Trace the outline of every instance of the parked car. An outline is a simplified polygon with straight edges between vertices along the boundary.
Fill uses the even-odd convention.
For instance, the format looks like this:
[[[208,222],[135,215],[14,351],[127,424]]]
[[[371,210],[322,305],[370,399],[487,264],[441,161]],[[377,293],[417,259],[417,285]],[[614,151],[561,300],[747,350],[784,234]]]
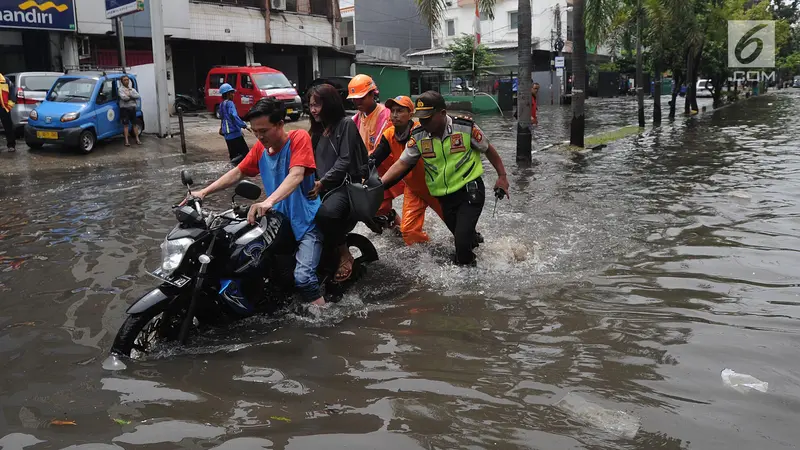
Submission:
[[[223,102],[219,90],[221,85],[227,83],[236,89],[233,100],[239,115],[243,117],[257,101],[265,97],[272,97],[282,102],[286,108],[286,115],[293,121],[298,120],[302,114],[303,108],[302,101],[296,89],[283,73],[275,69],[259,65],[250,66],[218,66],[211,69],[207,76],[205,88],[205,103],[207,111],[212,112],[219,118],[219,105]]]
[[[707,79],[698,79],[696,86],[696,97],[700,98],[701,97],[712,97],[711,84],[711,80]]]
[[[14,85],[16,92],[16,103],[10,112],[12,123],[17,133],[22,134],[25,125],[28,121],[29,114],[33,110],[44,100],[46,94],[63,72],[20,72],[5,75]]]
[[[800,88],[800,75],[794,77],[792,86],[795,88]]]
[[[326,77],[313,80],[302,93],[303,111],[307,114],[309,113],[308,104],[309,100],[307,96],[308,91],[313,87],[322,84],[329,84],[335,87],[340,94],[346,110],[350,111],[354,111],[357,109],[352,100],[347,100],[348,92],[348,86],[353,77],[349,76],[336,76],[332,77]]]
[[[138,84],[134,74],[96,72],[77,72],[64,75],[58,78],[43,102],[30,113],[28,123],[25,127],[25,140],[27,145],[34,149],[40,148],[45,144],[50,143],[79,148],[83,153],[90,153],[94,148],[97,141],[123,134],[123,126],[120,120],[118,85],[123,76],[128,76],[134,88],[138,90]],[[140,101],[138,101],[136,124],[143,132],[144,124]]]

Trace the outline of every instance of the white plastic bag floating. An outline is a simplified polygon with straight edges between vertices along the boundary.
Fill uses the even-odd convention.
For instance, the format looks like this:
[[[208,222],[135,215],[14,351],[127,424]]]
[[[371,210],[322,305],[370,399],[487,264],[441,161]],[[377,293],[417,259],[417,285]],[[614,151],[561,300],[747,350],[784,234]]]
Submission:
[[[724,384],[742,393],[746,393],[751,390],[755,390],[761,392],[766,393],[768,389],[768,383],[760,380],[748,374],[741,374],[727,368],[725,368],[721,373],[721,377]]]
[[[588,401],[576,394],[570,392],[555,405],[564,411],[574,418],[604,431],[624,438],[633,439],[636,435],[641,425],[639,418],[622,411],[607,409]]]

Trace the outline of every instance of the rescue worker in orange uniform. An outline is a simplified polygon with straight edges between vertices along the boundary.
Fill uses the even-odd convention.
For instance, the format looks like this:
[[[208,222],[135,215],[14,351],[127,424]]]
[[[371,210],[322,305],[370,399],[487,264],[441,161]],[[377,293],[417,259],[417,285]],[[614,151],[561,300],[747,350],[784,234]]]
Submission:
[[[424,165],[418,164],[405,178],[404,198],[400,230],[406,245],[411,245],[428,241],[429,237],[423,230],[426,209],[430,207],[444,220],[440,204],[429,192],[425,179]],[[381,166],[389,159],[396,161],[400,158],[411,136],[412,130],[419,124],[411,120],[415,110],[413,102],[408,96],[400,96],[386,100],[385,107],[391,111],[391,119],[392,125],[384,131],[377,147],[370,156],[370,163]]]
[[[11,152],[15,151],[15,130],[12,122],[10,113],[15,103],[14,98],[15,94],[13,84],[6,79],[3,74],[0,74],[0,122],[2,124],[6,138],[8,151]]]
[[[362,139],[370,155],[374,152],[385,130],[391,126],[390,119],[390,110],[376,100],[378,89],[372,78],[367,75],[360,74],[353,77],[348,86],[348,99],[352,99],[359,112],[353,117]],[[384,200],[371,223],[365,223],[373,232],[380,233],[385,229],[397,228],[397,213],[392,207],[392,200],[403,194],[405,186],[401,183],[384,191]],[[378,173],[382,176],[396,160],[392,157],[388,157],[378,168]]]

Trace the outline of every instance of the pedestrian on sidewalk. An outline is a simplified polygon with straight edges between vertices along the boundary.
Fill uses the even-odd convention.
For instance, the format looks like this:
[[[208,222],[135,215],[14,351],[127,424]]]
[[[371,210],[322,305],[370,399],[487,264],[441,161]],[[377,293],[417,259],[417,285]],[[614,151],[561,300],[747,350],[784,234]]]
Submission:
[[[358,113],[353,118],[369,155],[371,155],[375,150],[384,132],[390,125],[390,110],[377,101],[378,88],[371,77],[360,73],[352,79],[348,86],[348,99],[352,100],[358,109]],[[385,229],[397,228],[397,213],[392,207],[392,200],[403,194],[404,186],[401,181],[395,188],[384,190],[384,200],[371,223],[365,223],[373,232],[380,233]],[[378,167],[378,175],[383,175],[391,166],[394,161],[386,161]]]
[[[123,133],[126,147],[130,147],[129,138],[129,127],[132,125],[134,136],[138,145],[142,144],[139,137],[141,132],[136,124],[137,100],[141,95],[132,87],[130,79],[127,75],[121,78],[121,86],[118,87],[118,91],[120,112],[120,119],[123,125]]]
[[[249,129],[248,125],[239,116],[235,105],[233,101],[233,97],[235,90],[230,84],[226,83],[221,86],[219,91],[223,99],[222,103],[219,107],[221,121],[220,134],[225,138],[227,147],[229,152],[229,157],[231,161],[239,157],[244,158],[248,154],[250,149],[242,133],[241,129]]]
[[[531,121],[531,125],[538,125],[538,119],[537,115],[538,105],[538,94],[540,86],[539,82],[534,82],[531,89],[532,98]]]
[[[0,122],[3,126],[9,152],[13,152],[16,150],[15,145],[15,130],[11,118],[10,113],[15,103],[13,99],[15,93],[13,84],[0,72]]]

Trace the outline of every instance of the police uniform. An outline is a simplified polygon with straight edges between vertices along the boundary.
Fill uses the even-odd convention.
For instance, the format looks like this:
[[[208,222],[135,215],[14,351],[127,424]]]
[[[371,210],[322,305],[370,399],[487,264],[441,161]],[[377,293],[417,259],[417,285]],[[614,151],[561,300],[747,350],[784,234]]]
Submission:
[[[447,115],[444,136],[433,136],[421,127],[415,128],[400,159],[413,167],[422,160],[426,184],[431,195],[437,198],[441,206],[445,223],[455,237],[456,253],[456,264],[472,264],[476,258],[473,249],[476,245],[476,226],[485,202],[485,188],[482,176],[484,171],[481,155],[489,151],[489,142],[480,128],[468,119],[452,117]],[[443,100],[420,96],[416,107],[418,116],[426,117],[426,112],[436,112],[444,109]]]

